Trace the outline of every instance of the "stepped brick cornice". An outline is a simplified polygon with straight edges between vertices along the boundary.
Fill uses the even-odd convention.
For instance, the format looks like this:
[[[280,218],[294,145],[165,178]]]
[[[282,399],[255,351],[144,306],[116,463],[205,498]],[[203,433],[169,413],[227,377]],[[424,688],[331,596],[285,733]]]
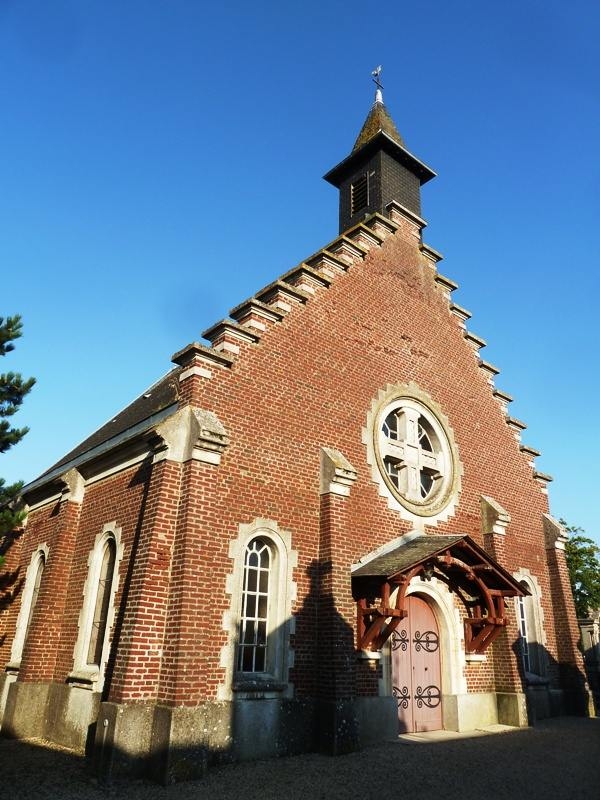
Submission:
[[[450,298],[451,293],[455,291],[459,288],[458,284],[449,278],[439,273],[437,273],[435,277],[435,281],[444,293]]]

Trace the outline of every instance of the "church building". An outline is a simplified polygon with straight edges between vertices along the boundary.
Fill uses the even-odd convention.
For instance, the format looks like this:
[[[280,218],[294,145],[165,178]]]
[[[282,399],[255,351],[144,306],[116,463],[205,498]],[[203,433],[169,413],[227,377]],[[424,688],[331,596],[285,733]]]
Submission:
[[[250,297],[172,357],[170,372],[23,490],[28,520],[2,546],[6,553],[4,595],[0,610],[0,718],[3,736],[43,738],[88,753],[98,775],[146,776],[165,782],[200,777],[211,764],[315,751],[339,755],[410,731],[467,731],[495,724],[525,726],[546,715],[586,712],[587,696],[575,613],[564,555],[564,531],[548,511],[547,483],[552,479],[534,466],[539,453],[522,438],[527,425],[509,414],[510,396],[497,385],[499,369],[481,357],[485,342],[469,326],[470,313],[451,299],[458,284],[438,271],[442,255],[424,242],[420,188],[436,174],[409,151],[385,106],[379,84],[374,103],[350,153],[324,177],[339,190],[339,236]]]

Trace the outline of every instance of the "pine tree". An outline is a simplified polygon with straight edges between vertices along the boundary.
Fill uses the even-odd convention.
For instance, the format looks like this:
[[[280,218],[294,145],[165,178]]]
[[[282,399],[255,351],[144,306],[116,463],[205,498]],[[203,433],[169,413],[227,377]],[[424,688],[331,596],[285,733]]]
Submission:
[[[0,375],[0,454],[5,452],[20,441],[28,431],[28,428],[13,428],[7,418],[14,416],[24,399],[35,383],[35,378],[23,379],[19,373],[7,372]],[[7,486],[4,479],[0,478],[0,543],[6,534],[10,533],[23,520],[24,514],[18,507],[18,497],[23,484],[21,481]],[[14,350],[14,341],[22,335],[22,325],[20,315],[4,318],[0,317],[0,357]],[[0,554],[0,567],[3,560]]]

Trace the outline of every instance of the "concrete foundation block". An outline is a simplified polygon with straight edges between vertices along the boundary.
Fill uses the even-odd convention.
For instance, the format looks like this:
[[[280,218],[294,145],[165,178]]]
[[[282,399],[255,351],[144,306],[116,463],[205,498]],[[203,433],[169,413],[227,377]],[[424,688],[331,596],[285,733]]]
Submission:
[[[395,740],[398,736],[398,709],[396,699],[392,697],[367,697],[363,698],[357,698],[354,702],[358,734],[358,744],[361,748],[384,741]]]
[[[455,695],[444,695],[442,703],[443,713],[443,729],[462,732],[474,730],[498,723],[498,712],[495,692],[476,693]]]
[[[339,755],[356,751],[360,748],[355,702],[350,700],[326,701],[320,701],[318,709],[318,735],[320,752],[332,755]]]
[[[21,683],[17,681],[10,685],[7,695],[2,734],[11,738],[44,738],[46,730],[46,723],[45,714],[50,685],[43,683]]]
[[[0,731],[2,727],[8,694],[10,686],[15,682],[17,678],[16,674],[6,673],[6,672],[0,675]]]
[[[93,737],[100,700],[99,694],[88,690],[57,683],[21,683],[17,681],[10,685],[7,696],[2,735],[15,738],[45,738],[73,750],[84,752]]]
[[[96,728],[92,760],[93,771],[102,780],[108,782],[114,777],[139,777],[148,773],[149,766],[155,704],[136,704],[126,705],[103,701],[100,706]]]
[[[496,696],[498,715],[498,723],[518,727],[527,727],[529,723],[528,720],[526,696],[524,693],[497,692]]]
[[[545,719],[552,716],[551,711],[550,694],[547,686],[529,686],[526,691],[527,704],[530,724],[535,724],[535,721]]]

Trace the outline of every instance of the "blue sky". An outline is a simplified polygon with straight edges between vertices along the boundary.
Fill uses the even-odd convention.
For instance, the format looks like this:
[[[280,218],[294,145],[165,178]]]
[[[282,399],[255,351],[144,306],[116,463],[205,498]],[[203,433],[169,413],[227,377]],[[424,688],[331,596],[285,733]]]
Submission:
[[[0,474],[9,481],[34,478],[170,368],[170,356],[230,309],[337,235],[337,192],[320,177],[348,153],[373,99],[370,70],[382,63],[385,101],[410,150],[439,173],[422,191],[427,243],[444,253],[441,271],[461,284],[453,299],[474,313],[469,327],[489,343],[481,355],[502,369],[496,384],[515,398],[510,413],[529,424],[523,441],[542,451],[537,468],[553,475],[551,510],[600,540],[595,510],[599,450],[597,276],[600,261],[599,220],[600,7],[591,0],[482,3],[475,0],[427,0],[390,4],[324,0],[291,5],[272,2],[203,3],[181,0],[0,0],[0,100],[3,146],[0,161],[0,315],[23,314],[26,333],[0,367],[36,376],[39,381],[14,421],[31,429],[23,442],[0,458]]]

